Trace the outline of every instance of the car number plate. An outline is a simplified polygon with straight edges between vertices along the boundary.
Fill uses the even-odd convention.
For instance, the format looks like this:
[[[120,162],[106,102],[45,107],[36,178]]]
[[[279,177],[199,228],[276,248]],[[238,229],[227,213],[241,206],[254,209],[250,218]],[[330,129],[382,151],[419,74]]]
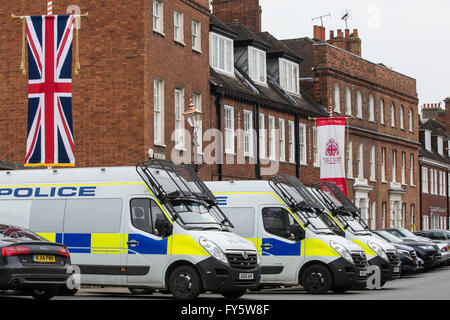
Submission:
[[[360,271],[360,275],[361,277],[366,276],[367,276],[367,271]]]
[[[47,255],[35,255],[33,256],[33,260],[34,262],[43,263],[55,263],[56,261],[55,256]]]
[[[401,270],[400,269],[399,267],[394,267],[394,272],[397,273]]]
[[[239,279],[242,280],[253,280],[254,276],[254,274],[252,273],[240,273],[239,275]]]

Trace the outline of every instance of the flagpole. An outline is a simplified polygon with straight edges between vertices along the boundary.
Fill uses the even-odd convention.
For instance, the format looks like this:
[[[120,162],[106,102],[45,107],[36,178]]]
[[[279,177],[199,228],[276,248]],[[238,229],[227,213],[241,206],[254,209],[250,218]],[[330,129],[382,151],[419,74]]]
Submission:
[[[48,0],[47,10],[47,14],[48,16],[52,16],[53,14],[53,1],[51,0],[49,2]]]

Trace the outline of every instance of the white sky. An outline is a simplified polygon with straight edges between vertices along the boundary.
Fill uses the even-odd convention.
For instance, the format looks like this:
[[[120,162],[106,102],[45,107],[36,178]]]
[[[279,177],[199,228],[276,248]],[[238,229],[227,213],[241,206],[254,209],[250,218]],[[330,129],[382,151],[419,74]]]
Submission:
[[[349,22],[349,29],[359,29],[359,35],[362,40],[362,57],[377,63],[381,62],[398,72],[417,79],[417,90],[420,101],[420,106],[424,103],[438,103],[450,96],[450,0],[444,0],[327,0],[259,0],[263,10],[262,23],[262,29],[271,33],[279,39],[295,38],[307,36],[312,37],[314,23],[320,25],[320,20],[312,21],[311,18],[331,13],[331,17],[324,18],[324,25],[327,29],[326,34],[328,39],[330,29],[345,29],[345,23],[341,19],[347,9],[351,15]]]

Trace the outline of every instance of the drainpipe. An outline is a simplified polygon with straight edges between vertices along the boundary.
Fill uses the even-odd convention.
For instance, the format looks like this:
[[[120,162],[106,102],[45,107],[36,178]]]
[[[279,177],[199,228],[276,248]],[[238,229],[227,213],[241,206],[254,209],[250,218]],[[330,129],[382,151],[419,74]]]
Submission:
[[[217,125],[217,129],[222,133],[223,133],[222,126],[222,121],[223,99],[223,94],[219,92],[218,92],[216,96],[216,103]],[[223,151],[224,153],[223,146],[223,137],[217,140],[218,145],[217,148],[219,156],[217,160],[218,162],[218,167],[219,181],[223,181]]]
[[[295,117],[295,124],[294,128],[295,136],[295,154],[296,172],[296,176],[300,181],[300,143],[299,139],[300,139],[299,125],[300,123],[298,114],[296,114]]]
[[[423,161],[419,160],[419,191],[420,195],[419,198],[420,222],[420,230],[423,230],[423,219],[422,204],[423,200],[422,202],[423,193],[422,192],[423,188],[422,183],[423,185],[422,174],[422,162]]]
[[[253,118],[256,137],[256,156],[255,175],[256,179],[260,180],[262,179],[261,172],[260,150],[261,146],[260,147],[259,131],[260,129],[259,122],[260,106],[256,104],[254,106],[254,110],[253,115],[254,113],[254,120]]]

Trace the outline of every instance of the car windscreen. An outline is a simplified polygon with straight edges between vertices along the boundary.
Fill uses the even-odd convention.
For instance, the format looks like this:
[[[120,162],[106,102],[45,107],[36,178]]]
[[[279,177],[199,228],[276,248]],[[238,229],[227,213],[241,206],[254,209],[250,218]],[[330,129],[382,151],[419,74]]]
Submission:
[[[216,215],[212,212],[211,208],[209,208],[202,203],[196,202],[189,200],[184,200],[180,199],[178,200],[172,200],[170,201],[174,209],[181,218],[188,224],[221,224]]]
[[[45,239],[34,233],[28,230],[12,227],[8,228],[0,228],[0,233],[3,238],[16,239],[21,240],[42,241],[46,241]]]
[[[404,240],[400,238],[399,238],[392,234],[386,231],[377,231],[376,234],[377,234],[391,242],[398,242],[396,243],[404,242]]]

